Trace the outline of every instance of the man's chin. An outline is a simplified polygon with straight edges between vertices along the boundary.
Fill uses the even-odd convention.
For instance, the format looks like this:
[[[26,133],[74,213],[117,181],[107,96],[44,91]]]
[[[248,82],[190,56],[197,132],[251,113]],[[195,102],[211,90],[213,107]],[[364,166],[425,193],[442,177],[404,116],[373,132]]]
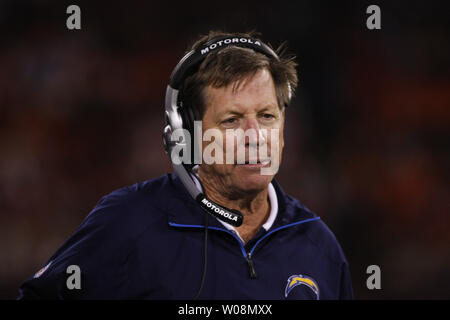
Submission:
[[[266,189],[268,185],[272,180],[273,176],[267,175],[261,175],[261,169],[250,169],[243,167],[238,167],[234,172],[235,176],[234,179],[236,181],[237,187],[243,191],[250,192],[258,192]]]

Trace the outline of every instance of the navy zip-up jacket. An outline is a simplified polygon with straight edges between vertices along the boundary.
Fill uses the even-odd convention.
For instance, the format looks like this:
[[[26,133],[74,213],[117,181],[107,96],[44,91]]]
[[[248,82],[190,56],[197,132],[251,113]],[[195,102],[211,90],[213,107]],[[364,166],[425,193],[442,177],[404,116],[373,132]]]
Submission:
[[[175,173],[117,190],[102,198],[71,237],[63,244],[49,260],[44,268],[22,284],[19,290],[19,299],[193,299],[198,290],[202,279],[204,258],[205,212],[191,197]],[[245,246],[236,234],[226,229],[216,218],[210,216],[208,224],[206,279],[199,299],[352,299],[353,295],[348,264],[337,240],[322,220],[295,199],[285,194],[277,182],[272,180],[278,199],[278,215],[271,228],[267,231],[262,228]],[[79,276],[79,288],[73,286],[75,276]],[[67,267],[72,265],[78,266],[78,271]]]

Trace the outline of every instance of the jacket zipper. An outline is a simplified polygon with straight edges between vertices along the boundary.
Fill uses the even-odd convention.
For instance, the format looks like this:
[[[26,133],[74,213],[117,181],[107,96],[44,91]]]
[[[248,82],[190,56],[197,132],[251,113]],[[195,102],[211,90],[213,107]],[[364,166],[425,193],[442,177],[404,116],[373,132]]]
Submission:
[[[320,217],[315,217],[313,218],[307,219],[286,225],[275,229],[269,232],[260,238],[248,252],[246,251],[243,243],[236,234],[229,230],[215,227],[208,226],[208,229],[216,230],[225,232],[233,236],[238,242],[242,253],[247,263],[250,279],[256,279],[257,275],[254,262],[252,258],[253,253],[256,248],[260,242],[270,235],[277,231],[293,226],[308,222],[315,221],[320,219]],[[169,222],[170,226],[178,227],[205,228],[201,225],[186,225]]]
[[[251,258],[251,253],[249,252],[248,251],[246,259],[248,266],[249,271],[249,275],[251,279],[256,279],[257,277],[256,271],[255,269],[253,260]]]

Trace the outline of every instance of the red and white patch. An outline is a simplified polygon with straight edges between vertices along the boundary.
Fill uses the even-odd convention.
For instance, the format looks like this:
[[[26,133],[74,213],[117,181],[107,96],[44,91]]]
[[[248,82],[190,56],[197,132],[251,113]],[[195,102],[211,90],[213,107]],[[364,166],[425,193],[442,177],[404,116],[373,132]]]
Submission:
[[[45,266],[42,268],[36,273],[35,272],[34,278],[38,278],[39,277],[48,269],[52,262],[52,261],[50,262]]]

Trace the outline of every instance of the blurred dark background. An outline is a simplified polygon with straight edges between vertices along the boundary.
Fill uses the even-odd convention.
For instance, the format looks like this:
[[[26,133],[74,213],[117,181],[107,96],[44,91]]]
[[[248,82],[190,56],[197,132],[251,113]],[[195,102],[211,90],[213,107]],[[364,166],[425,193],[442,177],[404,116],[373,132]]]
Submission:
[[[444,2],[426,1],[335,1],[221,1],[159,1],[91,2],[1,0],[0,5],[0,299],[15,299],[20,283],[40,269],[50,256],[77,227],[101,197],[115,189],[171,172],[171,167],[162,147],[163,101],[170,72],[191,42],[211,29],[234,31],[259,30],[265,41],[277,45],[285,40],[297,57],[300,82],[295,100],[287,112],[284,161],[277,178],[285,190],[321,216],[338,238],[350,263],[356,299],[450,299],[450,236],[449,197],[450,80],[449,19]],[[81,30],[68,31],[66,9],[72,3],[81,7]],[[373,263],[381,267],[381,290],[368,290],[366,268]],[[366,9],[372,3],[381,7],[381,30],[368,30]]]

